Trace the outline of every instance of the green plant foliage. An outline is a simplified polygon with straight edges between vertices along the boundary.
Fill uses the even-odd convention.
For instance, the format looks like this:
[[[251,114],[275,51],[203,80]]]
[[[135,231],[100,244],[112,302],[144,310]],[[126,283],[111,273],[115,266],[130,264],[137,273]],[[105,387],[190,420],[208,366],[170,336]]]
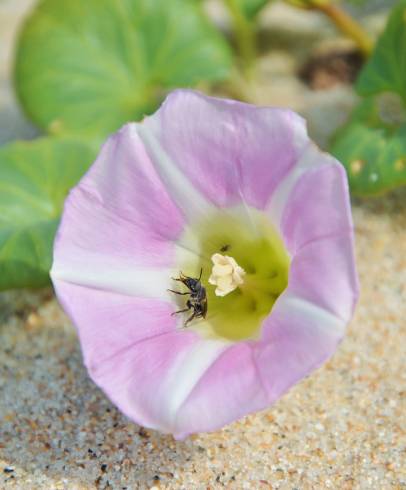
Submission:
[[[362,195],[366,196],[380,194],[401,185],[406,184],[406,112],[402,112],[399,107],[391,111],[387,110],[393,97],[389,94],[384,94],[382,99],[378,97],[369,98],[362,102],[355,111],[350,121],[337,135],[333,144],[332,153],[343,163],[346,168],[352,192],[357,195]]]
[[[270,1],[266,0],[236,0],[236,4],[243,14],[249,19],[253,19],[268,2]]]
[[[117,129],[126,121],[138,119],[155,108],[163,91],[174,87],[191,85],[201,80],[221,80],[228,76],[232,64],[228,44],[204,16],[198,3],[188,0],[76,0],[63,1],[42,0],[26,22],[19,38],[15,68],[15,79],[18,96],[26,112],[39,126],[52,133],[80,133],[101,138]]]
[[[48,284],[52,255],[52,246],[63,203],[69,189],[76,184],[94,158],[95,150],[88,145],[77,141],[44,138],[29,142],[15,142],[0,148],[0,290],[24,287],[40,287]]]
[[[359,94],[367,97],[353,112],[349,121],[334,138],[332,152],[343,163],[347,170],[351,187],[354,194],[365,195],[379,194],[406,183],[406,0],[401,0],[393,10],[390,16],[385,30],[378,40],[371,57],[363,69],[357,81],[356,88]]]
[[[406,0],[400,0],[397,5],[392,11],[385,30],[378,40],[377,44],[371,57],[361,73],[356,85],[356,88],[359,94],[367,96],[382,92],[397,92],[406,102]]]
[[[307,9],[311,9],[320,5],[325,5],[331,3],[330,0],[285,0],[285,3],[287,3],[295,7]]]

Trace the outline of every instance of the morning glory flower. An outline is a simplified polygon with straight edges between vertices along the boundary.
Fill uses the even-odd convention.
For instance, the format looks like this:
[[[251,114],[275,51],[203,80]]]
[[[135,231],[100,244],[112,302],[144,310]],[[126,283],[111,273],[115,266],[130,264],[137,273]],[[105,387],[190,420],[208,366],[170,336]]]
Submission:
[[[267,408],[289,388],[329,358],[341,340],[359,294],[353,254],[353,229],[346,176],[343,167],[332,157],[322,152],[309,140],[303,119],[289,110],[257,107],[230,100],[212,98],[187,89],[171,93],[157,112],[140,123],[129,123],[107,140],[93,166],[68,196],[55,243],[52,277],[59,300],[76,325],[86,366],[92,379],[127,416],[139,424],[182,438],[192,433],[215,430],[247,414]]]

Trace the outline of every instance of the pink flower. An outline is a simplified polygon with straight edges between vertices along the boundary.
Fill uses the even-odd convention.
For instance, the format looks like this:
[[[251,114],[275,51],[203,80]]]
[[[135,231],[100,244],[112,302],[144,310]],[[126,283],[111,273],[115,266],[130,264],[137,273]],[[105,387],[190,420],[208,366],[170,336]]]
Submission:
[[[67,199],[55,245],[52,277],[59,300],[77,327],[85,363],[92,379],[126,415],[138,423],[182,438],[192,433],[214,430],[246,414],[268,407],[288,389],[330,357],[343,336],[359,293],[353,255],[353,232],[346,175],[342,166],[332,157],[319,151],[308,138],[303,120],[289,110],[256,107],[234,101],[212,98],[186,89],[172,92],[158,111],[140,123],[129,123],[105,143],[97,160]],[[207,316],[199,314],[184,327],[185,321],[204,298],[195,296],[186,313],[173,314],[176,310],[187,309],[189,295],[176,295],[168,290],[187,292],[187,287],[175,280],[181,274],[198,279],[201,268],[203,272],[199,284],[206,289]],[[227,282],[227,295],[217,296],[208,280],[212,272],[212,256],[217,253],[229,257],[213,276]],[[229,286],[239,266],[244,272]]]

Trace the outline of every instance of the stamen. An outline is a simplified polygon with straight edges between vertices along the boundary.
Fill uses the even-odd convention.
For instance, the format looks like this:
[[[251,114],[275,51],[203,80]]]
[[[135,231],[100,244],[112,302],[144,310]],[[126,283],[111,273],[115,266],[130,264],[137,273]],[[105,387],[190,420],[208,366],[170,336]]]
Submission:
[[[224,296],[235,290],[240,285],[244,282],[243,278],[246,274],[243,268],[238,265],[234,258],[226,255],[215,253],[211,258],[214,265],[209,279],[209,283],[216,286],[215,294],[218,296]]]

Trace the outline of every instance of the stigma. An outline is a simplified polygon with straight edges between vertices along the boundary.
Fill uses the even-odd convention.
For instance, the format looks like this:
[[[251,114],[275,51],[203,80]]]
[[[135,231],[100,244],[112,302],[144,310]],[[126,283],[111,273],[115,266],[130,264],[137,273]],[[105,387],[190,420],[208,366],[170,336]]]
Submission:
[[[209,283],[216,286],[215,294],[218,296],[224,296],[233,291],[244,282],[244,277],[246,273],[243,268],[239,266],[234,258],[226,255],[216,253],[212,255],[211,259],[214,265],[213,266],[211,274],[209,278]]]

